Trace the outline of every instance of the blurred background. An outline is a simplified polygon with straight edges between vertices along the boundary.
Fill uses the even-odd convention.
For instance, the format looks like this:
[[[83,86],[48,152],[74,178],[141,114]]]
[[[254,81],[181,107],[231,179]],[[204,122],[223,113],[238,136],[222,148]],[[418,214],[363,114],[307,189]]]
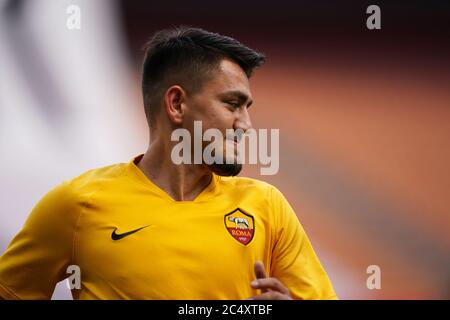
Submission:
[[[260,176],[258,167],[246,166],[242,174],[264,180],[277,186],[294,207],[341,299],[450,299],[450,293],[450,67],[450,2],[437,0],[425,1],[356,2],[342,1],[213,1],[61,0],[0,0],[0,254],[4,251],[36,203],[50,188],[91,168],[127,161],[146,150],[148,137],[140,90],[142,47],[154,31],[183,23],[232,36],[267,55],[267,64],[256,71],[251,83],[255,102],[250,111],[255,128],[280,128],[280,172],[274,176]],[[366,9],[372,3],[381,7],[381,30],[368,30]],[[366,285],[370,264],[381,268],[381,289],[369,290]],[[80,29],[71,29],[66,26],[74,11],[72,5],[79,9]],[[54,293],[54,299],[71,299],[70,291],[60,282]]]

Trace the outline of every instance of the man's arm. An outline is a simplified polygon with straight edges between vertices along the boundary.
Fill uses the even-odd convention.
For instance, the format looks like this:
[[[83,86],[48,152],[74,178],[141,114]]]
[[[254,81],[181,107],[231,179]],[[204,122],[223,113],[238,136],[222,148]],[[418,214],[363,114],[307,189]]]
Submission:
[[[51,299],[56,283],[66,278],[66,267],[72,263],[74,232],[79,214],[76,202],[71,192],[69,183],[64,183],[52,190],[42,198],[32,211],[22,229],[14,238],[0,259],[0,297],[7,299]]]
[[[273,187],[270,199],[276,236],[270,269],[270,277],[267,277],[263,265],[255,264],[255,273],[258,280],[251,286],[254,288],[262,289],[262,294],[253,298],[258,299],[337,299],[337,297],[330,280],[313,249],[309,240],[294,211],[280,191]]]

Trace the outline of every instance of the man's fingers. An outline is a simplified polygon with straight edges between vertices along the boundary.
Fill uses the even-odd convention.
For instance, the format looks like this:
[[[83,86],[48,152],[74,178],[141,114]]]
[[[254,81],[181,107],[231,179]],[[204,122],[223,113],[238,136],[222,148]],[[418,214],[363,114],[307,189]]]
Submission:
[[[251,282],[251,284],[252,288],[256,289],[260,289],[264,292],[268,291],[269,289],[272,290],[277,291],[283,294],[288,295],[289,295],[289,291],[278,279],[274,278],[266,278],[262,279],[258,279]]]
[[[291,299],[289,291],[278,279],[274,278],[267,278],[266,272],[263,263],[260,261],[256,261],[254,267],[255,274],[257,279],[251,282],[251,287],[254,289],[261,289],[262,294],[256,296],[251,298],[255,300],[287,300]]]
[[[257,279],[267,278],[266,273],[265,268],[262,262],[260,261],[256,261],[254,267],[255,274]]]
[[[276,291],[269,291],[256,296],[250,298],[250,300],[291,300],[293,299],[289,296]]]
[[[257,279],[262,279],[266,278],[266,273],[264,265],[261,261],[256,261],[254,267],[255,275]],[[262,292],[266,292],[267,290],[268,289],[262,288]],[[251,283],[253,284],[256,280]]]

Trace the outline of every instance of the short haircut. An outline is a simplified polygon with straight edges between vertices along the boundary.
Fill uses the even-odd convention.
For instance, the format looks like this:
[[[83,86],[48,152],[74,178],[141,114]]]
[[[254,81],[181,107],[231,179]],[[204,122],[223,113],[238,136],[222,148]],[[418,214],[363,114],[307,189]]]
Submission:
[[[229,59],[238,64],[250,79],[253,69],[263,64],[265,60],[264,55],[247,47],[231,37],[225,36],[198,28],[185,27],[183,26],[174,28],[162,30],[155,33],[145,46],[145,55],[143,65],[142,90],[145,112],[149,124],[153,125],[154,116],[159,112],[161,100],[166,90],[173,85],[181,85],[188,93],[193,94],[199,91],[205,81],[209,79],[213,72],[218,69],[220,62],[224,59]]]

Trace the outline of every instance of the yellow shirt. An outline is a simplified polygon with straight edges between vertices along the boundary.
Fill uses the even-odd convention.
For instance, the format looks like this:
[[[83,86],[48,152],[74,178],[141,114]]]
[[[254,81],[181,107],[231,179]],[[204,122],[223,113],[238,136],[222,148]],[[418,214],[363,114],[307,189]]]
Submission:
[[[32,211],[23,228],[16,236],[0,259],[0,296],[10,299],[47,299],[51,297],[56,283],[70,276],[66,273],[68,265],[78,265],[81,271],[81,289],[72,289],[74,299],[246,299],[259,293],[249,286],[254,278],[254,262],[261,259],[270,276],[278,278],[290,291],[294,298],[309,299],[337,299],[330,280],[319,261],[296,215],[279,190],[264,182],[247,178],[214,176],[210,184],[194,201],[176,201],[149,180],[135,164],[137,157],[127,164],[118,164],[89,171],[74,179],[63,183],[45,195]]]

